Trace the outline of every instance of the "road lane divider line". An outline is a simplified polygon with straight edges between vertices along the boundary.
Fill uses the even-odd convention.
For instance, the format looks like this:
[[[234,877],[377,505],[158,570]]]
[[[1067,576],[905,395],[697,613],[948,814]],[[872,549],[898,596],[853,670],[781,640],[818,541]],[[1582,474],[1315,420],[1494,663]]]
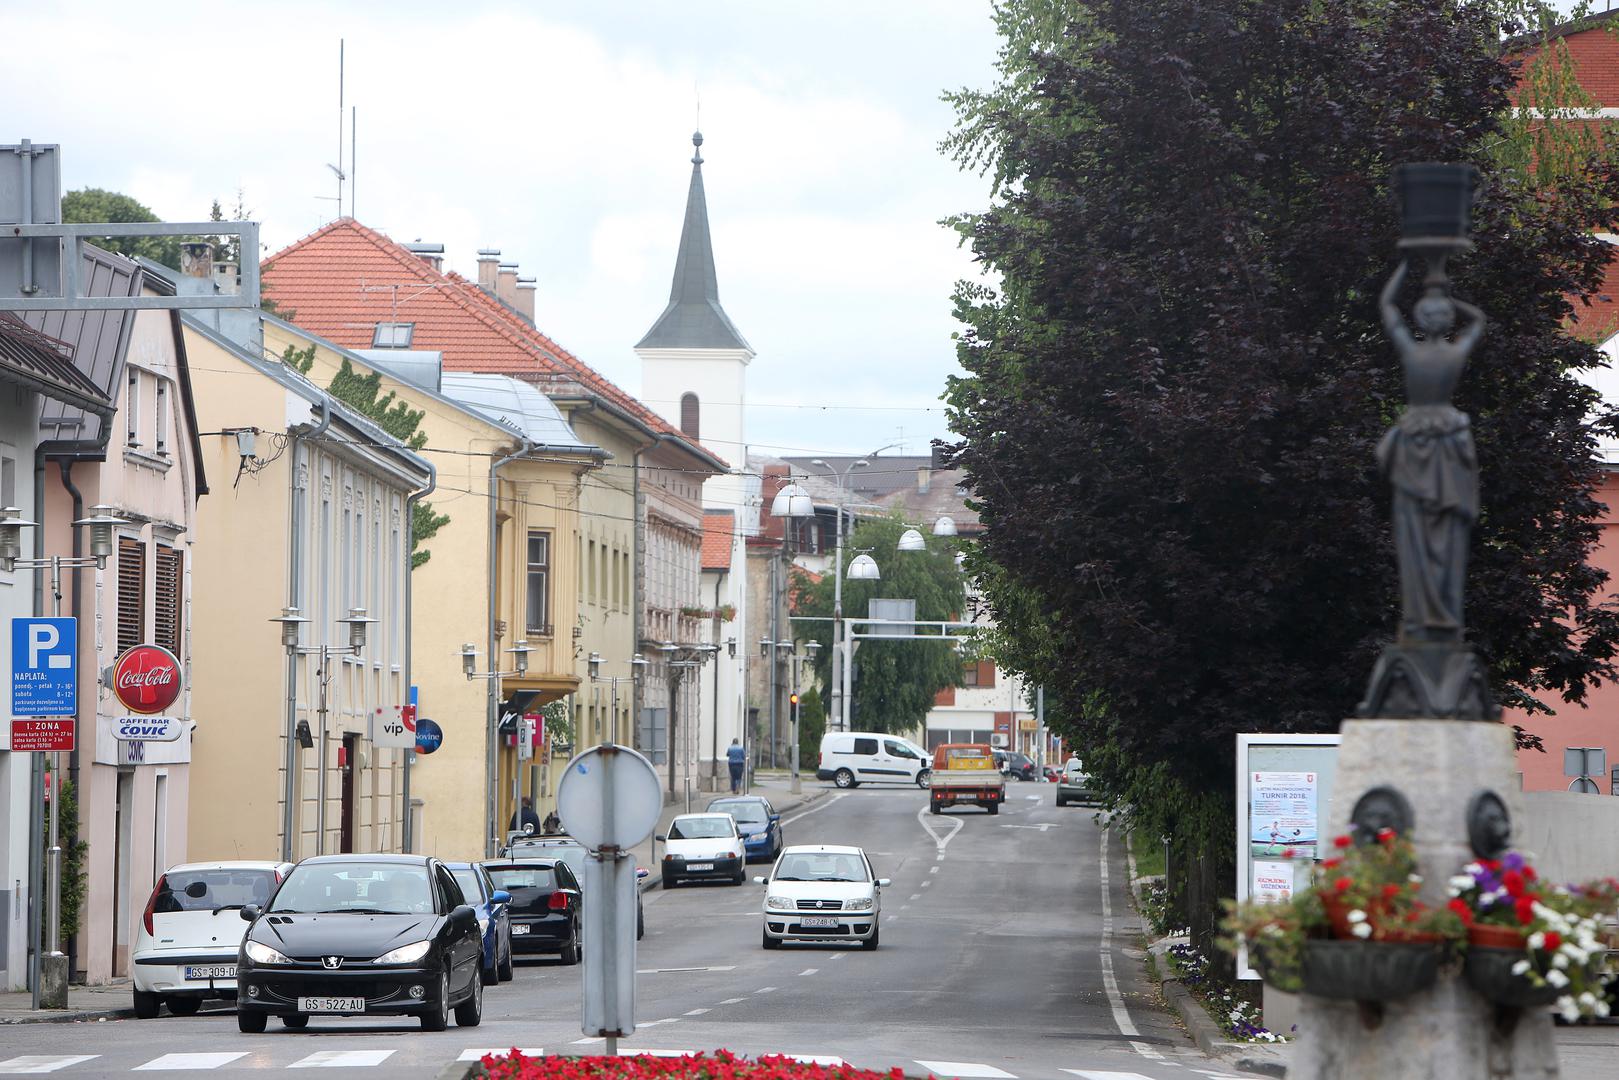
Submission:
[[[1112,962],[1113,919],[1109,885],[1108,850],[1111,828],[1101,830],[1099,846],[1099,872],[1098,877],[1101,893],[1102,928],[1099,949],[1103,986],[1109,1001],[1111,1013],[1122,1036],[1139,1038],[1140,1034],[1129,1014],[1116,980]],[[1131,1041],[1131,1046],[1140,1055],[1147,1058],[1162,1060],[1162,1055],[1144,1043]]]
[[[705,1014],[711,1011],[710,1009],[705,1007],[706,1008],[696,1008],[688,1011],[683,1015],[688,1016],[696,1016]]]
[[[130,1071],[172,1071],[209,1070],[218,1068],[245,1056],[247,1052],[231,1052],[169,1053],[135,1067]]]
[[[722,1001],[718,1004],[727,1005],[741,1003],[745,1001],[745,997],[733,997]]]
[[[842,952],[832,953],[829,959],[833,960],[837,960],[842,958],[848,954]]]
[[[636,1023],[637,1028],[641,1028],[677,1022],[682,1018],[679,1017],[671,1017],[655,1020]]]
[[[908,899],[912,901],[918,900],[922,897],[920,893],[916,893],[911,895]]]
[[[761,994],[773,992],[778,988],[774,986],[766,986],[758,989],[755,993]]]
[[[924,880],[919,887],[926,888],[930,886],[932,882],[929,880]]]
[[[0,1071],[8,1073],[49,1073],[76,1064],[91,1060],[101,1055],[22,1055],[0,1061]]]
[[[726,972],[735,970],[735,965],[728,966],[688,967],[679,967],[648,969],[637,969],[636,974],[680,973],[703,972]],[[717,914],[739,914],[756,915],[758,912],[751,911],[747,912],[726,912]]]
[[[790,825],[811,814],[818,812],[845,797],[849,793],[838,793],[808,809],[782,822],[783,825]]]
[[[809,968],[799,973],[800,977],[812,975],[817,973],[819,969],[817,968]]]
[[[929,869],[929,874],[936,874],[939,870],[938,865],[933,867]]]
[[[964,825],[964,820],[958,817],[945,817],[931,814],[928,805],[923,805],[918,809],[917,818],[922,827],[935,842],[938,858],[942,860],[945,856],[945,851],[951,839],[960,832]],[[936,821],[946,830],[942,833],[934,831],[933,825]]]

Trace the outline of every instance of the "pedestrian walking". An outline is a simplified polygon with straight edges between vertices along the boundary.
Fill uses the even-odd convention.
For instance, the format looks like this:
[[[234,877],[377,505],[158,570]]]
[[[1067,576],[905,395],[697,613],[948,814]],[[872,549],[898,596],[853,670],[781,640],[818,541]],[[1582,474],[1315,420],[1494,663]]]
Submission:
[[[514,813],[509,827],[511,831],[521,831],[528,834],[533,834],[540,831],[541,822],[533,806],[532,796],[522,796],[520,809]]]
[[[733,739],[732,743],[727,750],[727,756],[732,794],[738,793],[741,789],[746,757],[745,751],[738,739]]]

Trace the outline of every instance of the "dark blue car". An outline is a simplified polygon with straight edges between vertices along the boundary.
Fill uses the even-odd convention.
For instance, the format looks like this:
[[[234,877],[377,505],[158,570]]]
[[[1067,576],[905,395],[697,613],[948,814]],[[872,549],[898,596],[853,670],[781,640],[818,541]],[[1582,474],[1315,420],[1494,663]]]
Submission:
[[[758,796],[729,796],[712,800],[705,809],[709,812],[724,813],[732,816],[743,839],[747,861],[773,861],[781,851],[784,845],[780,816],[765,798]]]
[[[466,902],[475,909],[482,937],[481,978],[484,986],[513,979],[511,928],[509,910],[511,895],[495,887],[487,871],[480,865],[464,862],[445,863],[460,887]]]

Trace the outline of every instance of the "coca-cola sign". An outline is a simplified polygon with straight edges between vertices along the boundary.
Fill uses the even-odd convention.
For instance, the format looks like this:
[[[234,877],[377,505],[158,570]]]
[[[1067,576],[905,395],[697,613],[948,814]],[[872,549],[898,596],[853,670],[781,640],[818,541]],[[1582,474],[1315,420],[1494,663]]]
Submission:
[[[150,643],[131,647],[118,657],[113,670],[113,692],[126,709],[135,713],[150,715],[165,712],[179,697],[182,686],[181,666],[177,658],[165,648]]]

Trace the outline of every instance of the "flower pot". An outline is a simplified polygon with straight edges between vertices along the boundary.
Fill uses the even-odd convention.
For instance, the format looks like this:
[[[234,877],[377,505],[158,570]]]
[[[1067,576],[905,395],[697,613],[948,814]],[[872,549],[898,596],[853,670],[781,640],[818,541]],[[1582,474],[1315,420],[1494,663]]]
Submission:
[[[1402,998],[1433,985],[1437,978],[1442,952],[1440,944],[1320,939],[1305,941],[1302,968],[1302,985],[1305,993],[1330,999],[1381,1002]]]
[[[1488,924],[1476,924],[1468,928],[1468,944],[1472,947],[1479,947],[1525,951],[1527,947],[1527,937],[1521,930],[1513,927]]]
[[[1247,951],[1249,962],[1265,983],[1276,989],[1291,993],[1299,992],[1301,983],[1301,966],[1297,954],[1288,955],[1289,950],[1285,947],[1268,943],[1262,935],[1247,939]]]
[[[1550,1005],[1565,992],[1548,984],[1535,985],[1527,975],[1513,974],[1512,968],[1519,962],[1530,958],[1521,941],[1516,948],[1505,948],[1471,945],[1467,951],[1464,963],[1464,975],[1470,985],[1486,999],[1497,1005],[1520,1008],[1542,1007]],[[1536,959],[1536,970],[1543,974],[1545,965]]]

